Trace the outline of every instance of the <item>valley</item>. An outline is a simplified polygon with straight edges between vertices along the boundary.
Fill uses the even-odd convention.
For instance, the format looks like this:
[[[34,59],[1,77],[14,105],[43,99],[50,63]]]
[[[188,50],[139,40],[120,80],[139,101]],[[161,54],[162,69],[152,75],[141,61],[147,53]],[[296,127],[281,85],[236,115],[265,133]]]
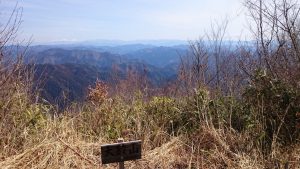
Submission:
[[[25,64],[34,65],[36,82],[40,89],[42,98],[53,104],[57,104],[62,108],[64,104],[76,101],[83,101],[86,96],[86,92],[88,87],[94,84],[97,79],[105,82],[109,84],[114,83],[112,78],[119,79],[125,79],[130,71],[141,75],[145,75],[153,88],[163,87],[167,83],[176,79],[180,62],[180,57],[183,57],[187,52],[188,46],[184,45],[170,46],[159,46],[139,44],[130,44],[132,45],[114,46],[75,46],[71,45],[53,46],[33,46],[28,49],[28,54],[25,59]]]

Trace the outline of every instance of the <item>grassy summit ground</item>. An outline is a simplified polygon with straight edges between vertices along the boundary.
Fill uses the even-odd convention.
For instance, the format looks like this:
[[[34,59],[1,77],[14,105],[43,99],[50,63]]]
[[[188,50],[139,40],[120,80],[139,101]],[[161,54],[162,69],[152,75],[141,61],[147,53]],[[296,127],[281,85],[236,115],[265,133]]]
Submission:
[[[62,114],[57,115],[54,106],[31,102],[29,95],[19,90],[10,93],[10,97],[16,98],[13,103],[5,105],[1,104],[1,139],[0,164],[1,168],[116,168],[116,164],[102,165],[100,157],[100,145],[108,143],[115,143],[117,138],[122,137],[125,141],[141,139],[143,143],[142,160],[126,162],[126,168],[262,168],[266,167],[273,168],[279,165],[283,167],[287,165],[292,168],[300,168],[300,145],[295,143],[284,146],[282,142],[278,141],[271,142],[272,146],[268,147],[267,135],[262,135],[264,131],[263,126],[250,117],[245,117],[244,111],[252,111],[243,107],[243,103],[229,97],[213,97],[205,88],[192,91],[188,96],[173,97],[169,96],[149,96],[140,91],[135,91],[129,95],[123,95],[109,96],[107,92],[108,86],[101,82],[97,82],[97,85],[90,89],[88,97],[89,101],[82,104],[74,104]]]

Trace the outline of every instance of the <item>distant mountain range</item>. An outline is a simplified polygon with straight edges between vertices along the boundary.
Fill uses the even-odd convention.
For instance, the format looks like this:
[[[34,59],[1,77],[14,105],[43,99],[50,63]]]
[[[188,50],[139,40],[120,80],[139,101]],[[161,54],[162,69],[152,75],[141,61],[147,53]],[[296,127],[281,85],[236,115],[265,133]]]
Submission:
[[[188,45],[188,41],[186,40],[166,39],[164,40],[126,40],[112,40],[98,39],[94,39],[96,40],[77,41],[57,41],[51,42],[37,43],[34,45],[45,45],[49,46],[50,45],[58,45],[63,46],[61,45],[70,46],[112,46],[110,47],[119,46],[123,46],[135,44],[149,45],[156,46],[165,46],[167,47],[179,45]]]
[[[85,97],[88,86],[93,84],[98,79],[111,83],[112,75],[117,73],[118,78],[125,79],[128,71],[129,70],[145,75],[153,86],[160,86],[172,80],[176,79],[180,56],[186,54],[188,48],[186,45],[168,46],[158,46],[139,44],[129,44],[131,45],[111,46],[77,46],[61,45],[63,46],[53,45],[48,46],[46,45],[33,46],[28,49],[28,53],[25,59],[25,63],[35,65],[35,78],[37,83],[41,88],[41,96],[51,103],[58,103],[61,107],[63,102],[82,101]]]
[[[67,42],[48,44],[42,44],[28,47],[25,63],[29,65],[35,65],[36,69],[35,74],[36,84],[40,84],[42,97],[50,102],[61,104],[61,98],[67,102],[80,101],[84,100],[88,86],[93,84],[98,79],[112,83],[114,78],[125,79],[129,71],[133,71],[146,77],[153,87],[160,87],[177,78],[177,73],[181,58],[187,55],[190,51],[188,42],[182,41],[130,41],[116,41],[94,40],[96,41],[76,42]],[[214,72],[213,42],[207,41],[203,41],[208,53],[210,56],[208,62],[210,71]],[[254,43],[248,42],[224,41],[222,45],[229,50],[234,49],[239,43],[248,44],[249,48]],[[15,52],[25,47],[8,46],[7,48]]]

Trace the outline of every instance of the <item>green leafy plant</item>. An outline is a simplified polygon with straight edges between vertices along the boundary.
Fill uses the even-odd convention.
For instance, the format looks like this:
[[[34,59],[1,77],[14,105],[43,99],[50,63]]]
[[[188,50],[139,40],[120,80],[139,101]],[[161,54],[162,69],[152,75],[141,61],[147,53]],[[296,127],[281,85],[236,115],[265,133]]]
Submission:
[[[272,144],[273,143],[277,142],[284,145],[289,145],[295,142],[299,137],[299,129],[297,129],[297,123],[298,119],[297,114],[300,110],[300,94],[298,89],[285,83],[278,79],[274,79],[269,76],[266,72],[262,71],[257,71],[254,77],[250,86],[246,90],[244,94],[245,100],[248,105],[253,109],[252,114],[252,120],[257,122],[257,125],[260,126],[260,132],[258,132],[258,136],[262,141],[263,147],[266,151],[270,151]]]

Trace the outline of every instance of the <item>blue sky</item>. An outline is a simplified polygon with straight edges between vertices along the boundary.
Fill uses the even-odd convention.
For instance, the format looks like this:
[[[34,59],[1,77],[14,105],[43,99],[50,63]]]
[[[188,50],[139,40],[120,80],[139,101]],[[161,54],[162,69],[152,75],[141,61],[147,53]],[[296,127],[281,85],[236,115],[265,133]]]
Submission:
[[[20,35],[23,40],[32,37],[34,42],[73,41],[80,41],[97,39],[120,40],[135,40],[158,39],[173,39],[188,40],[195,39],[209,31],[212,22],[220,22],[227,17],[229,21],[227,39],[235,39],[242,38],[247,35],[247,24],[245,21],[245,13],[242,4],[242,0],[19,0],[19,6],[23,8],[23,22]],[[0,7],[2,22],[7,16],[16,3],[16,0],[1,0]]]

